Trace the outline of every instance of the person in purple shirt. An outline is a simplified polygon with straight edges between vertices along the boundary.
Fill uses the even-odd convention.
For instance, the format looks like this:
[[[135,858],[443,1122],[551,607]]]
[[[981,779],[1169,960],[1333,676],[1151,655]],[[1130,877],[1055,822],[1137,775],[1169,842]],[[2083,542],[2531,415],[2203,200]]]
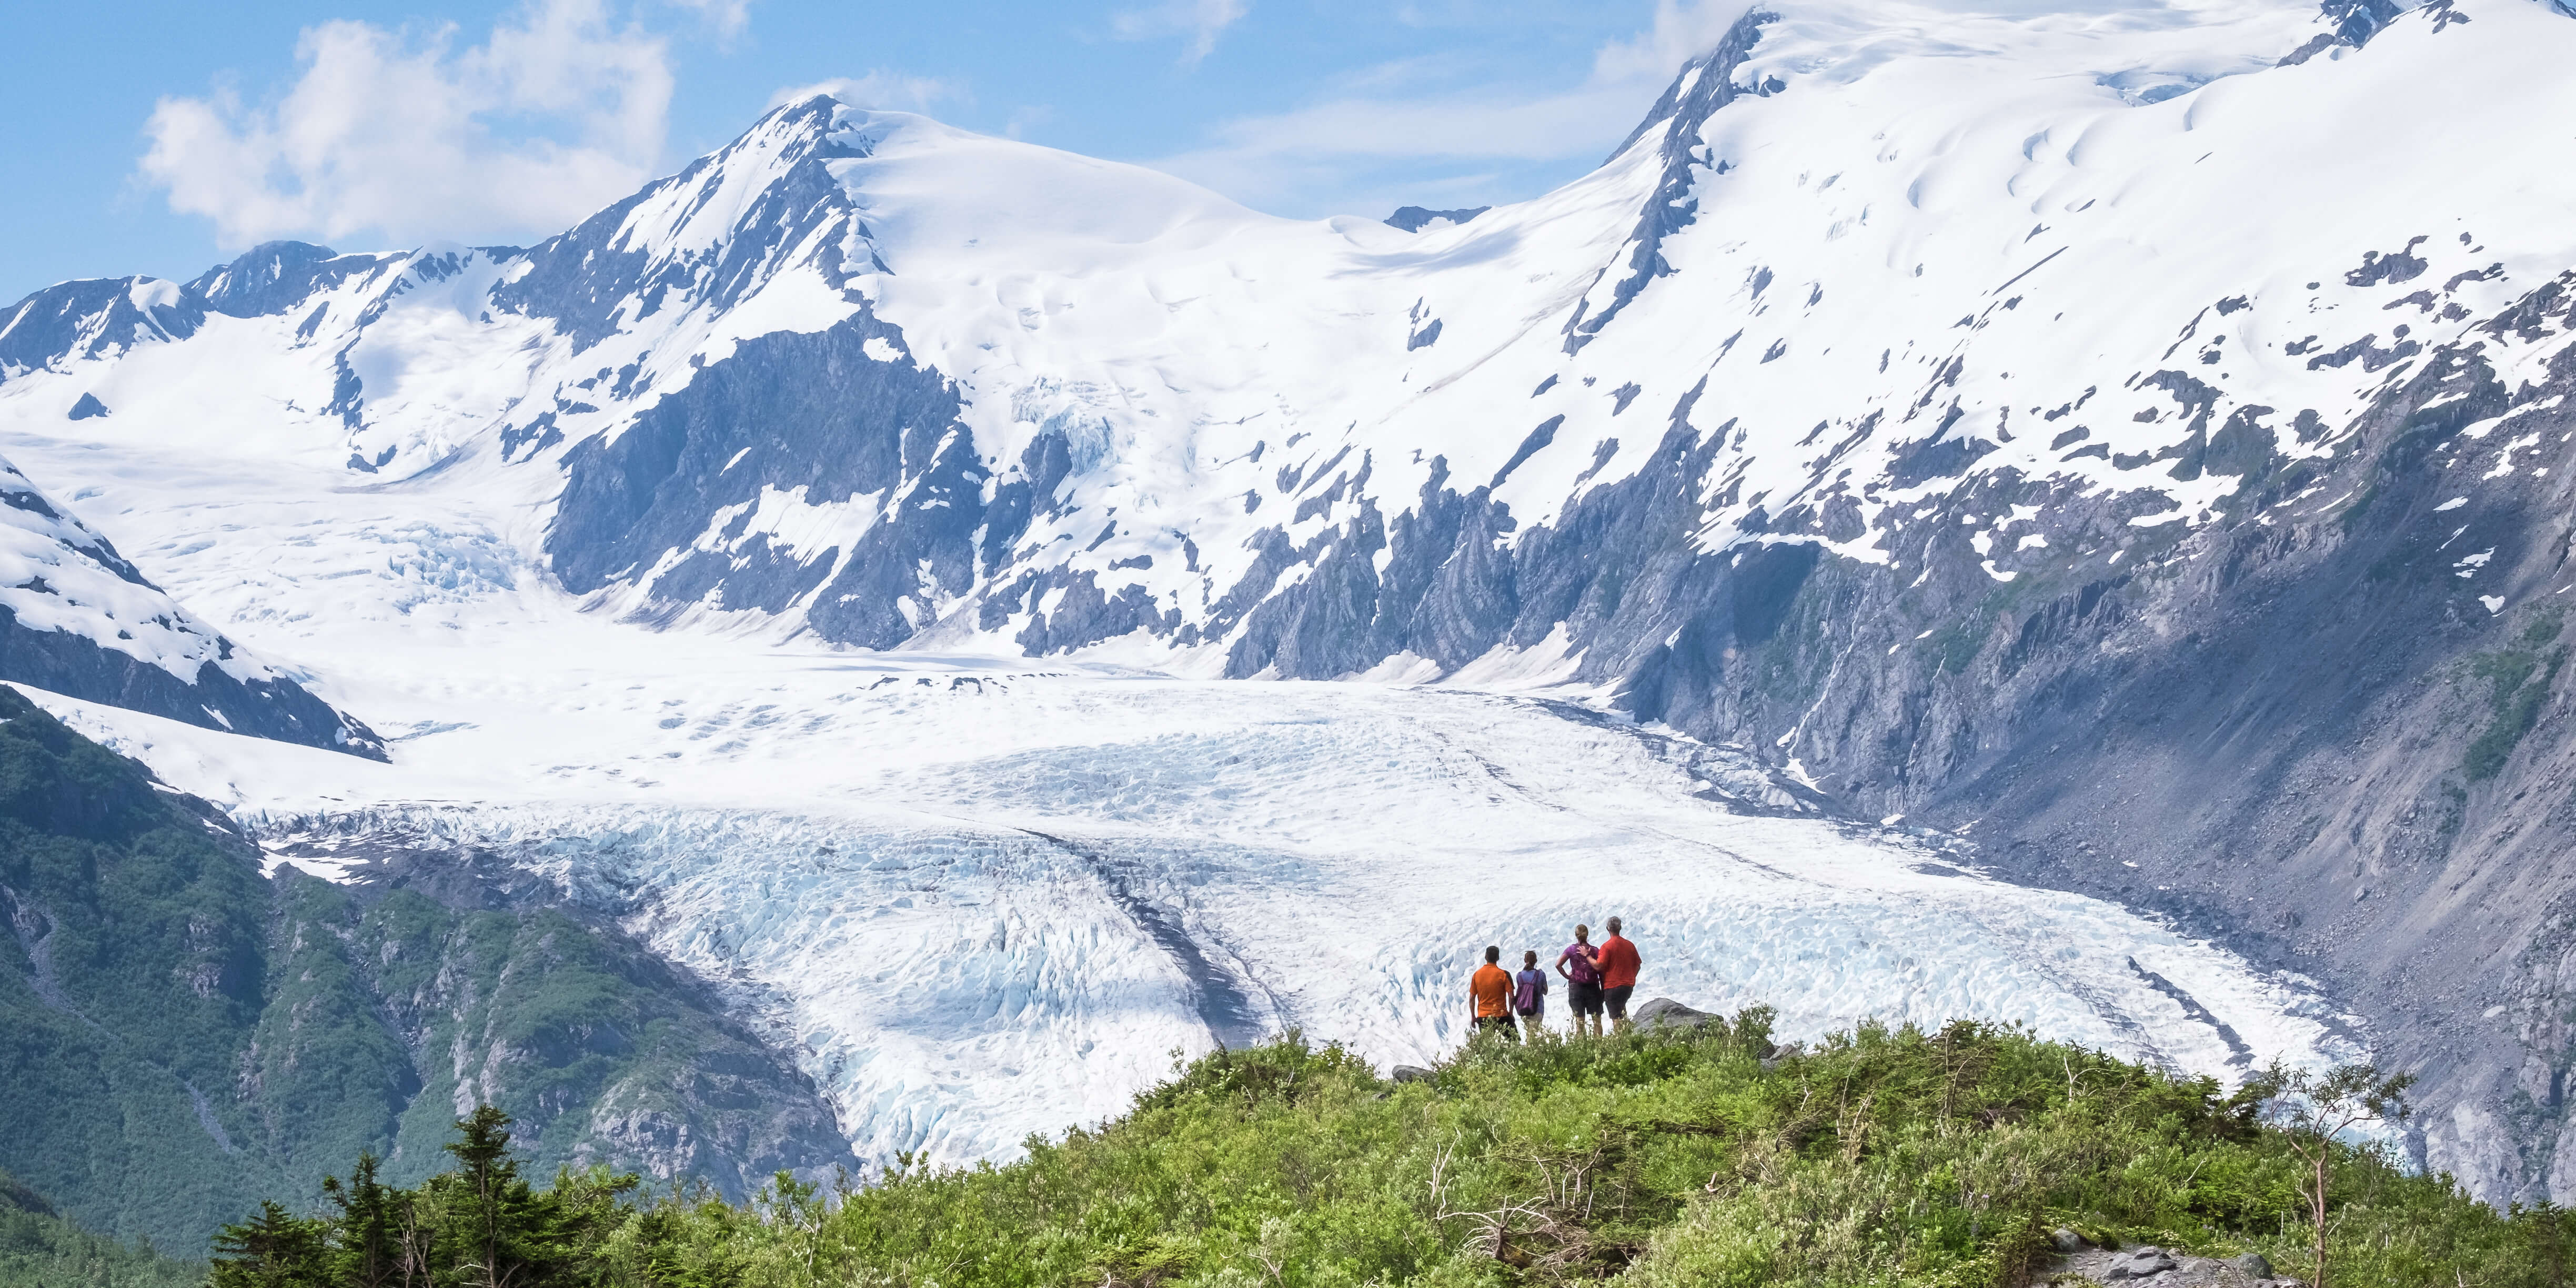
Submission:
[[[1535,1042],[1544,1030],[1544,1000],[1549,988],[1546,973],[1539,967],[1537,951],[1525,950],[1523,969],[1516,974],[1512,1005],[1524,1028],[1526,1041]]]
[[[1561,951],[1556,963],[1557,973],[1569,981],[1568,1004],[1573,1014],[1574,1035],[1585,1036],[1588,1016],[1590,1036],[1602,1037],[1604,995],[1597,951],[1589,941],[1589,926],[1579,924],[1575,929],[1575,942]]]

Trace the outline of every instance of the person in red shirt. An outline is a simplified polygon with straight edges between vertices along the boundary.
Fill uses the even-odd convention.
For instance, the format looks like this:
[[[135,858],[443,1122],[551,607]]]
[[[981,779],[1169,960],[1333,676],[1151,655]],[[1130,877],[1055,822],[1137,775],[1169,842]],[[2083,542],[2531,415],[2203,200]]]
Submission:
[[[1484,964],[1471,977],[1471,1036],[1481,1030],[1499,1030],[1506,1039],[1517,1041],[1514,1021],[1509,1011],[1508,1001],[1512,986],[1511,976],[1498,966],[1500,946],[1488,946],[1484,953]]]
[[[1600,973],[1604,1005],[1617,1031],[1625,1033],[1632,1027],[1626,1009],[1637,982],[1641,959],[1635,945],[1621,934],[1621,919],[1614,916],[1606,922],[1607,936],[1597,949],[1597,962]]]

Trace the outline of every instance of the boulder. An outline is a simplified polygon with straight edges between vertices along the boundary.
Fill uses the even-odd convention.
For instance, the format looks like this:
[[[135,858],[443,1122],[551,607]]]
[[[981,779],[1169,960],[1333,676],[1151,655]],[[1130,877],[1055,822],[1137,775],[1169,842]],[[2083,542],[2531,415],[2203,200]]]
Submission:
[[[1390,1076],[1393,1081],[1400,1083],[1427,1081],[1435,1077],[1432,1070],[1415,1066],[1397,1065],[1391,1071]]]
[[[2060,1254],[2072,1254],[2083,1250],[2087,1245],[2087,1241],[2071,1229],[2060,1227],[2053,1231],[2050,1237],[2053,1248]]]
[[[2102,1274],[2106,1282],[2115,1282],[2149,1277],[2176,1268],[2178,1264],[2174,1257],[2161,1248],[2145,1246],[2122,1253],[2112,1260]]]
[[[1712,1023],[1725,1024],[1724,1016],[1698,1011],[1667,998],[1658,997],[1644,1003],[1633,1010],[1633,1021],[1640,1028],[1676,1027],[1696,1028]]]
[[[2255,1252],[2247,1252],[2230,1259],[2229,1264],[2245,1274],[2254,1278],[2263,1279],[2272,1277],[2272,1267],[2266,1258]]]

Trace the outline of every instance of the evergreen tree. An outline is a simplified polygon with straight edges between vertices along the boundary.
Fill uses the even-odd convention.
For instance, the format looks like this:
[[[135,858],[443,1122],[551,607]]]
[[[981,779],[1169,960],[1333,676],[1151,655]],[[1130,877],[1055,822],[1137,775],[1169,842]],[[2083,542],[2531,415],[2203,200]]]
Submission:
[[[326,1228],[323,1222],[297,1217],[273,1200],[263,1200],[260,1212],[249,1221],[227,1226],[216,1236],[209,1288],[321,1288],[333,1282],[326,1252]]]
[[[431,1183],[444,1191],[445,1234],[450,1250],[443,1278],[461,1288],[532,1288],[547,1281],[560,1250],[553,1196],[539,1193],[519,1175],[517,1162],[510,1150],[509,1116],[488,1103],[455,1124],[460,1138],[443,1148],[458,1160],[458,1167]]]
[[[641,1184],[637,1174],[614,1172],[601,1164],[583,1171],[561,1168],[545,1198],[552,1204],[552,1283],[562,1288],[581,1288],[609,1282],[610,1244],[634,1219],[633,1195]]]
[[[324,1191],[338,1209],[333,1225],[330,1253],[335,1283],[350,1288],[383,1288],[404,1282],[397,1203],[400,1192],[382,1185],[376,1178],[380,1160],[370,1152],[361,1152],[350,1181],[344,1186],[335,1176],[324,1179]]]

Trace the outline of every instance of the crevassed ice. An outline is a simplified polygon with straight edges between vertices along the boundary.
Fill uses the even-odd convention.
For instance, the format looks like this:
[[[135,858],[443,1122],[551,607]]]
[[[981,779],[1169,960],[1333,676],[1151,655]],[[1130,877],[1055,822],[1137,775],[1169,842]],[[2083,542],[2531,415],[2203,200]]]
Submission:
[[[344,766],[316,779],[305,753],[48,699],[191,789],[223,798],[274,847],[323,872],[353,844],[488,848],[536,871],[727,991],[826,1089],[861,1157],[920,1147],[947,1161],[1012,1157],[1024,1137],[1114,1115],[1181,1056],[1296,1026],[1383,1064],[1427,1061],[1464,1040],[1465,979],[1487,944],[1552,957],[1575,923],[1622,915],[1648,960],[1639,999],[1664,995],[1702,1009],[1777,1006],[1784,1036],[1812,1039],[1866,1017],[1933,1026],[1959,1016],[2013,1022],[2122,1055],[2227,1078],[2276,1056],[2311,1065],[2357,1053],[2349,1028],[2309,987],[2109,903],[1988,880],[1948,838],[1811,817],[1742,757],[1569,704],[1455,690],[1338,684],[1244,684],[781,658],[688,688],[656,677],[552,681],[547,720],[512,721],[503,699],[452,692],[447,706],[477,718],[403,743],[407,767]]]

